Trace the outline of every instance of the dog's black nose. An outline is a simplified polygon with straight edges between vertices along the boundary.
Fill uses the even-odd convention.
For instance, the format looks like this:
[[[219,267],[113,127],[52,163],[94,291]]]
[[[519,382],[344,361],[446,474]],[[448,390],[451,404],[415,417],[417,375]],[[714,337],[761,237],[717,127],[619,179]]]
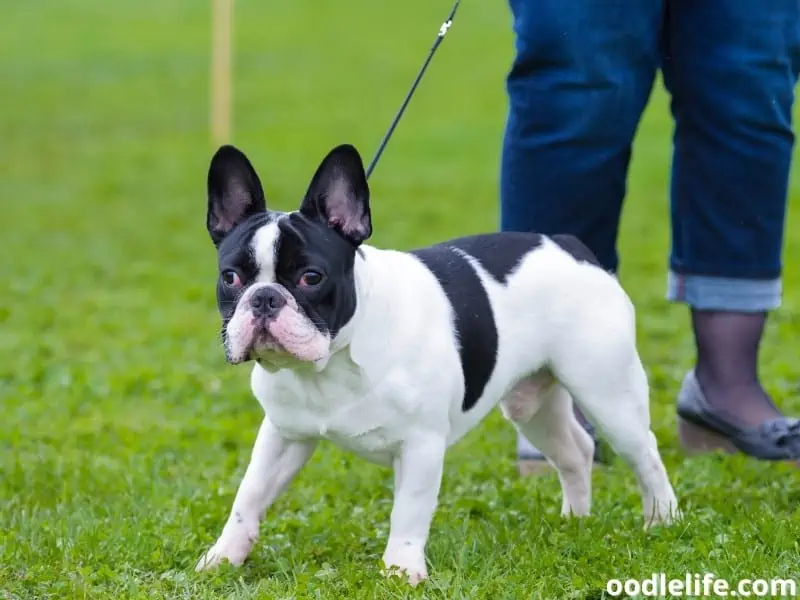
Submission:
[[[275,317],[278,313],[286,304],[286,299],[278,290],[273,287],[270,286],[261,288],[253,293],[250,298],[249,302],[254,316],[271,318]]]

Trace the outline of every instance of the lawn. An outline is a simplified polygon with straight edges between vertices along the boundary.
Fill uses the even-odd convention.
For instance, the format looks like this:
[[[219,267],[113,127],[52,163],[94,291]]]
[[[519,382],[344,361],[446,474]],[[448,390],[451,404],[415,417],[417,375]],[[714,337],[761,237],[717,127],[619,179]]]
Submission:
[[[0,287],[0,598],[600,598],[607,579],[712,572],[719,577],[800,577],[800,474],[788,465],[767,465],[736,456],[686,457],[677,445],[673,404],[681,377],[694,359],[686,309],[664,302],[670,126],[666,96],[657,88],[637,138],[621,241],[623,282],[637,305],[641,350],[651,379],[654,428],[687,519],[677,527],[644,534],[634,476],[620,460],[595,473],[594,515],[581,522],[560,519],[560,489],[555,475],[522,479],[515,472],[513,432],[497,413],[450,451],[429,547],[431,579],[415,590],[378,576],[391,505],[391,474],[326,445],[269,513],[256,549],[245,567],[195,575],[194,562],[221,531],[262,416],[249,391],[249,367],[228,367],[218,342],[218,319],[214,298],[215,254],[204,227],[206,170],[213,149],[208,130],[209,3],[172,0],[7,2],[0,20],[2,264]],[[449,8],[447,2],[240,2],[237,8],[234,142],[252,156],[273,207],[294,208],[321,157],[336,143],[352,142],[370,159]],[[504,78],[511,55],[510,19],[504,1],[466,3],[372,178],[375,245],[407,248],[452,236],[497,228],[498,155],[505,113]],[[785,302],[771,322],[763,354],[763,377],[782,407],[800,414],[800,226],[800,180],[794,179],[787,232]]]

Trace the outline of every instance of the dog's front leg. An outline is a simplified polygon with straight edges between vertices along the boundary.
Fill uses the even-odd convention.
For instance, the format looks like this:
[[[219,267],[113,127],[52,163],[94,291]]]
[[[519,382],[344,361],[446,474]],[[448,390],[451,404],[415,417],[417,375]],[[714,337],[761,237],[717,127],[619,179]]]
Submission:
[[[387,574],[405,574],[413,586],[427,577],[425,549],[431,523],[437,504],[441,481],[446,447],[446,438],[434,435],[406,440],[394,462],[395,478],[395,487],[389,539],[383,557],[383,561]]]
[[[236,495],[230,515],[218,540],[196,565],[197,572],[217,565],[224,559],[237,566],[243,563],[257,539],[260,522],[266,511],[312,455],[317,442],[309,441],[298,442],[285,440],[266,416],[260,427],[252,452],[251,459]]]

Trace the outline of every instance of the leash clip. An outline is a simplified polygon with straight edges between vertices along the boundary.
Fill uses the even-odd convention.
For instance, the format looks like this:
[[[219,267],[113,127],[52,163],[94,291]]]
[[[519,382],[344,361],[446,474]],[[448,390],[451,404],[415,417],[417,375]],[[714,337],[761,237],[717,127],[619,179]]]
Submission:
[[[444,37],[444,36],[452,25],[452,20],[448,19],[450,20],[445,21],[440,28],[439,33],[439,37]]]

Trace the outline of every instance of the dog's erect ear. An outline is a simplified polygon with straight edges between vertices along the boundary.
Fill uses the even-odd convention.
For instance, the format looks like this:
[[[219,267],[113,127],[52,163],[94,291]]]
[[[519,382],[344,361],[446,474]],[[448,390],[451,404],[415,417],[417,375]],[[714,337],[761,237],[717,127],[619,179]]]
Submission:
[[[210,163],[207,185],[208,198],[207,217],[207,230],[216,247],[234,227],[252,215],[266,210],[264,194],[260,180],[246,156],[233,146],[225,145],[217,150]]]
[[[321,220],[352,243],[357,246],[370,237],[372,232],[371,217],[369,203],[369,190],[362,160],[357,150],[352,145],[340,145],[332,150],[324,159],[313,177],[300,208],[300,212],[310,218]]]

